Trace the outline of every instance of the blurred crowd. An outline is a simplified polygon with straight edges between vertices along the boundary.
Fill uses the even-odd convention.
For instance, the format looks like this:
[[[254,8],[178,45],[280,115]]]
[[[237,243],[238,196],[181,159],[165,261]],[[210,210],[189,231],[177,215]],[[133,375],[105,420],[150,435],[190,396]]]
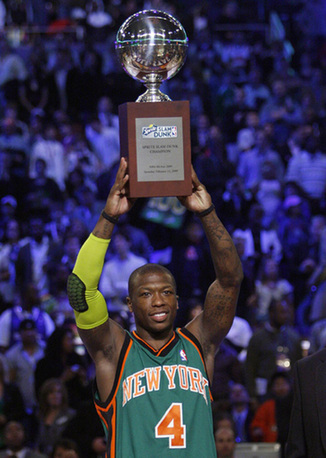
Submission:
[[[215,426],[222,422],[229,424],[237,442],[285,442],[292,394],[292,369],[295,361],[326,346],[326,35],[320,23],[325,12],[324,2],[237,0],[212,1],[116,0],[25,1],[0,0],[0,348],[0,450],[9,449],[12,441],[35,450],[35,456],[55,456],[55,447],[72,447],[78,457],[99,457],[105,450],[104,435],[90,398],[94,368],[78,336],[66,292],[66,283],[80,247],[95,224],[114,179],[120,155],[118,105],[135,100],[145,90],[142,84],[126,75],[113,49],[116,33],[123,21],[139,10],[153,8],[170,13],[181,21],[190,39],[186,64],[174,78],[162,84],[162,90],[174,100],[190,100],[192,160],[196,172],[211,194],[218,215],[231,234],[243,265],[244,275],[234,324],[216,356],[216,368],[212,389]],[[213,274],[209,251],[199,220],[186,212],[175,197],[140,199],[127,216],[119,220],[100,283],[111,316],[129,330],[134,326],[126,306],[127,282],[131,271],[148,261],[164,264],[175,276],[181,301],[175,325],[182,326],[202,310],[204,296]]]

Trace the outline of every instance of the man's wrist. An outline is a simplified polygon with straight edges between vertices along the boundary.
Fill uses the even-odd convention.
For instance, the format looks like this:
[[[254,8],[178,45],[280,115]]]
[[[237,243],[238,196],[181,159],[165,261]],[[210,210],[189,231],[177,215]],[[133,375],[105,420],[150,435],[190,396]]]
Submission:
[[[113,224],[117,224],[118,222],[119,217],[114,217],[105,212],[105,210],[103,210],[101,214],[103,218],[112,223]]]
[[[215,209],[215,205],[213,204],[211,204],[211,206],[207,208],[207,209],[200,212],[197,212],[197,216],[202,217],[203,217],[209,214]]]

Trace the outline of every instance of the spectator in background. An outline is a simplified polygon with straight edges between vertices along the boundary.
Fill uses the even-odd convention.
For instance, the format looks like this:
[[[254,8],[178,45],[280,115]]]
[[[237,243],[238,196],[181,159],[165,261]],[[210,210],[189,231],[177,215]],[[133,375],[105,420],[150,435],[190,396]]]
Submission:
[[[113,111],[112,101],[107,97],[101,97],[98,103],[97,110],[97,116],[86,124],[85,131],[86,137],[100,162],[100,171],[104,171],[110,169],[120,156],[120,146],[119,127],[118,116]]]
[[[246,116],[249,110],[248,106],[245,99],[245,93],[243,87],[236,86],[234,90],[234,96],[232,101],[226,109],[223,117],[222,126],[222,130],[225,136],[225,140],[227,145],[237,143],[237,146],[240,151],[244,148],[248,148],[247,138],[240,139],[238,136],[239,131],[240,131],[246,127]],[[230,158],[229,157],[230,162],[237,162]]]
[[[0,38],[0,89],[6,100],[10,102],[14,102],[17,101],[18,90],[19,82],[24,81],[28,74],[24,60],[11,48],[6,38],[2,35]]]
[[[282,185],[281,181],[277,179],[275,164],[271,161],[267,160],[262,164],[261,173],[261,180],[258,185],[256,189],[256,198],[262,207],[264,213],[263,220],[263,225],[268,227],[272,226],[276,227],[275,222],[277,215],[277,211],[279,208],[282,201]]]
[[[244,385],[239,383],[234,383],[230,388],[230,394],[229,398],[230,402],[230,410],[232,417],[234,421],[235,429],[235,440],[237,443],[244,442],[251,442],[250,425],[254,415],[254,409],[249,396],[247,390]]]
[[[39,56],[32,55],[27,67],[28,74],[25,80],[20,83],[18,90],[18,102],[20,117],[23,121],[28,123],[32,116],[39,115],[37,116],[45,117],[45,112],[49,99],[49,92],[45,72],[41,67],[42,63]]]
[[[236,163],[236,169],[237,175],[243,180],[244,188],[249,190],[254,189],[257,185],[260,178],[259,163],[257,155],[257,151],[255,147],[255,136],[251,129],[244,128],[238,131],[237,138],[237,146],[239,153]],[[252,165],[249,168],[249,162]]]
[[[255,309],[255,316],[254,320],[255,324],[259,326],[263,323],[268,321],[269,313],[269,308],[273,300],[283,300],[287,302],[289,307],[289,311],[292,311],[292,317],[293,315],[293,294],[294,288],[285,278],[281,278],[278,263],[273,258],[267,257],[261,258],[259,271],[255,283],[255,291],[253,296],[248,299],[248,300]]]
[[[29,134],[27,126],[22,126],[22,123],[17,120],[16,110],[11,108],[7,108],[4,117],[0,122],[0,135],[1,167],[1,196],[11,194],[20,202],[23,196],[27,181],[27,174],[26,174],[29,151]]]
[[[262,123],[270,122],[273,124],[275,132],[275,136],[278,146],[281,147],[285,145],[292,128],[301,123],[302,119],[302,110],[300,106],[290,94],[287,88],[287,82],[276,76],[274,80],[271,84],[271,95],[262,106],[259,113],[260,117]]]
[[[292,383],[287,373],[283,372],[276,372],[272,377],[270,381],[269,394],[271,398],[261,404],[256,411],[250,426],[252,441],[255,442],[263,442],[280,443],[283,451],[282,457],[284,454],[284,450],[288,435],[290,422],[291,408],[293,400]]]
[[[236,228],[235,230],[237,234],[246,240],[245,247],[245,256],[250,257],[254,259],[256,268],[260,265],[260,259],[264,256],[271,257],[278,263],[282,257],[282,246],[276,230],[272,227],[263,227],[263,218],[264,214],[261,205],[255,202],[254,201],[250,208],[246,225],[240,228]]]
[[[41,216],[31,216],[29,220],[29,236],[27,242],[23,245],[19,249],[15,265],[16,271],[16,286],[19,293],[23,293],[29,283],[34,283],[41,294],[48,293],[48,279],[46,269],[51,242],[48,236],[45,232],[45,224]]]
[[[245,188],[250,190],[256,192],[263,178],[262,172],[264,165],[268,162],[274,165],[275,177],[280,183],[282,182],[284,166],[278,153],[272,150],[266,139],[265,133],[263,129],[259,129],[255,135],[248,129],[242,129],[239,133],[239,138],[241,149],[237,169],[237,174],[243,179]],[[248,142],[248,147],[245,149],[245,142]]]
[[[100,161],[96,154],[90,147],[87,140],[81,135],[77,134],[70,138],[64,137],[63,141],[66,151],[68,173],[70,174],[72,172],[76,169],[80,169],[83,174],[84,178],[84,184],[90,186],[94,186],[94,181],[97,177],[101,166]]]
[[[72,213],[71,217],[79,219],[85,224],[89,231],[96,223],[98,219],[98,215],[103,205],[104,204],[98,201],[97,202],[95,189],[92,188],[85,185],[81,185],[76,191],[74,196],[77,202],[77,206]]]
[[[310,219],[307,220],[306,215],[303,214],[302,198],[297,195],[288,195],[283,202],[283,209],[285,213],[280,219],[278,226],[278,234],[282,247],[283,257],[280,266],[282,276],[286,277],[294,287],[295,302],[296,306],[306,292],[306,281],[303,263],[309,257],[309,246],[310,240],[309,233]]]
[[[300,153],[290,158],[287,166],[286,175],[286,181],[293,181],[299,184],[303,189],[309,199],[312,213],[317,214],[323,212],[322,199],[325,195],[326,185],[326,153],[321,149],[320,140],[320,133],[317,125],[304,125],[301,129],[301,148]]]
[[[260,402],[266,399],[268,386],[273,374],[279,370],[292,372],[293,364],[302,357],[301,338],[293,326],[289,325],[289,307],[287,301],[277,301],[273,300],[269,307],[269,321],[265,323],[263,328],[256,330],[250,340],[247,351],[247,357],[245,365],[246,375],[246,384],[250,397],[257,399]]]
[[[81,458],[81,456],[78,448],[76,442],[73,441],[68,439],[58,439],[55,443],[53,447],[52,454],[51,452],[50,458]]]
[[[3,237],[5,232],[5,227],[8,222],[13,219],[17,218],[17,202],[16,198],[12,195],[5,195],[5,196],[1,198],[0,205],[0,216],[1,214],[0,231],[1,237]]]
[[[48,123],[45,127],[43,137],[35,142],[32,146],[29,163],[29,174],[30,178],[35,178],[36,174],[35,163],[37,159],[43,159],[46,163],[46,176],[55,180],[61,191],[65,191],[65,180],[67,173],[67,168],[65,154],[63,146],[58,137],[58,130],[54,123]]]
[[[77,195],[78,190],[87,185],[86,183],[87,181],[84,171],[81,168],[77,167],[70,171],[65,181],[66,194],[69,200],[70,199],[74,199],[75,207],[77,206],[76,193]]]
[[[250,108],[255,109],[259,109],[264,102],[268,99],[270,95],[270,91],[267,85],[262,82],[262,70],[257,66],[252,68],[248,74],[247,83],[244,84],[245,99],[246,103]]]
[[[205,237],[203,229],[199,221],[193,218],[185,224],[184,230],[182,230],[172,248],[172,255],[169,267],[175,278],[178,286],[179,304],[179,309],[177,313],[176,321],[181,327],[187,323],[187,315],[189,311],[187,308],[187,301],[191,298],[196,298],[203,302],[205,292],[212,280],[210,273],[212,270],[212,265],[210,257],[208,244],[205,241]]]
[[[244,383],[244,375],[242,369],[242,365],[238,359],[238,354],[227,341],[223,341],[220,345],[218,351],[215,355],[213,381],[211,387],[211,391],[214,401],[218,405],[222,405],[226,403],[228,398],[229,398],[230,386],[235,383]]]
[[[34,178],[30,179],[25,193],[23,206],[26,213],[32,213],[47,214],[51,208],[54,202],[63,202],[63,193],[54,179],[48,176],[47,168],[48,166],[46,161],[42,158],[35,159],[35,174],[33,173]]]
[[[153,247],[149,238],[144,229],[135,225],[131,224],[131,219],[128,214],[120,216],[118,224],[118,229],[125,233],[130,234],[131,250],[136,255],[146,259],[149,263],[153,250]]]
[[[246,236],[242,230],[238,229],[233,232],[232,237],[239,256],[241,261],[244,277],[241,286],[238,299],[237,308],[237,317],[245,320],[249,323],[254,323],[255,314],[255,310],[252,306],[252,302],[249,300],[255,292],[256,265],[254,257],[247,255],[245,245],[246,247]]]
[[[106,449],[106,441],[103,427],[96,411],[93,401],[90,399],[80,403],[75,415],[70,419],[62,433],[62,437],[74,440],[77,444],[80,450],[80,458],[98,458],[99,455],[104,453]]]
[[[0,458],[15,457],[42,458],[46,458],[47,456],[31,449],[31,448],[26,446],[26,442],[28,438],[26,432],[22,423],[18,421],[9,421],[6,426],[4,434],[4,438],[5,446],[3,450],[4,451],[0,451]]]
[[[236,448],[236,445],[234,431],[230,428],[220,428],[215,431],[214,435],[215,439],[217,456],[219,458],[233,458],[235,457],[234,453]]]
[[[105,78],[102,72],[102,57],[95,48],[85,46],[79,56],[80,62],[78,66],[74,66],[68,71],[67,78],[69,82],[69,90],[67,94],[68,102],[68,112],[73,120],[79,121],[85,123],[90,119],[95,116],[98,102],[101,97],[105,94]]]
[[[39,400],[41,385],[50,378],[59,378],[63,381],[68,392],[69,407],[76,408],[81,400],[85,400],[90,394],[90,387],[87,378],[87,364],[84,358],[76,352],[74,344],[74,335],[72,330],[67,326],[63,326],[55,329],[48,339],[46,344],[44,357],[38,361],[35,371],[35,389],[36,395]]]
[[[69,200],[68,198],[63,202],[53,202],[49,214],[49,221],[45,224],[45,229],[50,238],[53,242],[55,244],[62,241],[70,225],[70,216],[69,212],[64,212],[65,205],[69,206]]]
[[[274,167],[276,178],[282,185],[283,183],[285,170],[284,163],[282,157],[278,151],[274,147],[266,125],[262,125],[257,127],[255,131],[255,136],[256,146],[258,153],[258,162],[257,166],[261,169],[265,162],[270,162]]]
[[[5,442],[5,433],[6,425],[11,421],[23,421],[25,416],[25,408],[23,399],[21,394],[17,386],[12,383],[5,381],[4,376],[4,367],[2,362],[0,359],[0,403],[1,407],[0,420],[0,450],[4,448]]]
[[[33,283],[28,283],[20,296],[20,302],[15,303],[13,307],[4,311],[0,317],[0,347],[2,350],[6,350],[14,344],[20,341],[19,328],[21,322],[25,319],[32,319],[36,324],[36,326],[40,339],[46,342],[47,338],[51,335],[54,330],[55,325],[49,315],[40,309],[41,302],[38,287]]]
[[[3,117],[0,122],[0,148],[7,151],[9,154],[10,152],[13,160],[14,152],[23,153],[26,157],[29,153],[29,137],[30,139],[29,130],[29,126],[25,123],[20,120],[18,116],[18,111],[15,105],[9,105],[9,104],[5,106]]]
[[[41,385],[39,395],[38,429],[36,443],[37,449],[48,456],[52,451],[57,440],[61,438],[62,433],[69,420],[75,415],[75,410],[69,406],[68,395],[65,385],[60,379],[53,378],[49,378]]]
[[[5,354],[6,359],[9,367],[9,378],[10,382],[15,384],[19,389],[23,398],[27,417],[25,423],[29,436],[33,438],[33,432],[35,432],[35,416],[37,404],[34,388],[34,374],[37,362],[44,356],[44,343],[38,339],[36,324],[32,319],[24,319],[20,324],[19,329],[21,338],[21,342],[14,344]]]
[[[199,178],[205,185],[209,193],[211,194],[213,203],[218,207],[220,202],[227,178],[231,175],[231,166],[227,161],[224,141],[221,130],[218,125],[212,125],[209,129],[205,146],[202,147],[198,153],[194,161],[194,167],[195,167]]]
[[[232,325],[228,333],[224,339],[237,351],[238,356],[238,360],[243,364],[246,358],[247,350],[248,345],[253,333],[251,326],[247,320],[237,315],[234,318]]]
[[[9,219],[6,223],[3,236],[0,245],[0,292],[2,306],[0,313],[1,313],[6,309],[13,305],[15,293],[15,279],[16,273],[15,268],[15,264],[19,250],[27,240],[21,238],[21,229],[18,220],[14,219]]]
[[[232,232],[235,228],[241,228],[245,225],[249,209],[254,200],[254,194],[249,190],[244,188],[243,179],[236,175],[227,180],[224,193],[222,195],[221,201],[217,204],[224,219],[226,227]]]

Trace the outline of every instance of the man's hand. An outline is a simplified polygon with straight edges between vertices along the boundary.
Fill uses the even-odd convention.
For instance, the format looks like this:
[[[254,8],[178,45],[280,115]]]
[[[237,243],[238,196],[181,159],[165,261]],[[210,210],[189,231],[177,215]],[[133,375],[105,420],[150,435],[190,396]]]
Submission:
[[[211,196],[207,191],[205,186],[200,182],[192,166],[191,168],[192,186],[192,194],[188,196],[178,197],[179,200],[188,210],[196,213],[201,212],[209,208],[212,204]]]
[[[116,218],[125,213],[129,211],[136,199],[131,199],[127,197],[126,192],[126,187],[129,179],[129,175],[127,173],[127,168],[128,164],[125,158],[121,158],[119,168],[116,177],[115,182],[111,189],[105,205],[105,212],[111,216]]]

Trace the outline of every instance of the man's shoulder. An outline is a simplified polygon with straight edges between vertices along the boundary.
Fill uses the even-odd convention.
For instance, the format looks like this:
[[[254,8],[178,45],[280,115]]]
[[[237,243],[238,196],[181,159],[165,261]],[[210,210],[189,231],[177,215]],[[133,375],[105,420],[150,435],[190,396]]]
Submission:
[[[15,359],[18,356],[22,354],[23,347],[21,342],[18,342],[11,346],[7,352],[6,350],[5,357],[9,360]]]
[[[325,363],[326,361],[326,348],[324,348],[310,355],[305,357],[298,361],[298,364],[300,368],[304,368],[305,369],[309,366],[314,366],[319,364],[320,363]]]
[[[9,309],[9,308],[5,310],[0,314],[0,325],[7,321],[9,319],[11,319],[13,313],[13,309]]]
[[[266,326],[261,327],[263,328],[257,329],[255,330],[252,335],[250,341],[253,342],[259,342],[261,338],[271,334],[271,331],[266,328]]]

